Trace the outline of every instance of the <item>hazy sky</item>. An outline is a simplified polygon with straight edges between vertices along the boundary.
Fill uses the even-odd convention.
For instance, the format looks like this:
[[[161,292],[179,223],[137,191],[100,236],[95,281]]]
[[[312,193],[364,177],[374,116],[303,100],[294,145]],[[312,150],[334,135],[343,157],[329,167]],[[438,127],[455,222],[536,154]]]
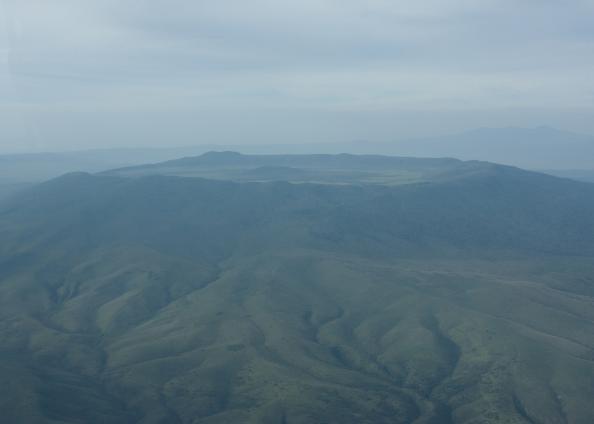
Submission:
[[[212,143],[282,143],[365,140],[381,141],[459,131],[482,126],[526,126],[547,125],[594,134],[594,0],[275,0],[0,0],[0,152],[71,149],[120,146],[155,146]]]

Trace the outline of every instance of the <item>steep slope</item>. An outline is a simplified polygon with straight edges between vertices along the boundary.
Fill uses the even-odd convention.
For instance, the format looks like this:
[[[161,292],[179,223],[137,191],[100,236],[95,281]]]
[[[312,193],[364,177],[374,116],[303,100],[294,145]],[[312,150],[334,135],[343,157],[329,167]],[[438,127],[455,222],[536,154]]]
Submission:
[[[72,423],[218,423],[241,422],[266,423],[590,423],[594,415],[594,287],[594,186],[486,164],[435,182],[394,186],[269,183],[242,183],[162,176],[133,178],[71,174],[27,190],[6,204],[0,212],[0,308],[1,406],[7,422]]]

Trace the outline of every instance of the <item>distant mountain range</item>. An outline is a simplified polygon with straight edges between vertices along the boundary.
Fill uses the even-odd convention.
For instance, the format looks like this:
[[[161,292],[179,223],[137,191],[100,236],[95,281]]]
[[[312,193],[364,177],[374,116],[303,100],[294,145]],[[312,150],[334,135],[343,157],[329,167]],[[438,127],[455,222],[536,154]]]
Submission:
[[[442,159],[408,158],[374,155],[331,154],[293,155],[246,155],[235,152],[209,152],[199,156],[184,158],[153,164],[123,168],[107,171],[103,174],[133,177],[152,175],[161,175],[258,182],[275,181],[322,183],[333,184],[403,184],[449,178],[454,178],[459,175],[494,166],[486,163],[472,162],[465,162],[455,159]]]
[[[354,143],[341,146],[346,152],[362,154],[375,154],[420,157],[451,157],[464,160],[479,160],[511,165],[534,170],[594,170],[594,136],[564,131],[548,127],[526,128],[508,127],[510,128],[482,128],[462,133],[429,138],[396,141],[388,143]]]
[[[0,155],[0,181],[4,183],[17,183],[39,181],[75,171],[97,172],[115,168],[169,160],[187,156],[194,156],[210,151],[234,151],[247,154],[333,154],[343,153],[423,157],[439,157],[487,161],[536,170],[548,170],[553,172],[569,170],[579,177],[594,170],[594,136],[578,134],[547,127],[532,128],[484,128],[457,134],[431,138],[395,141],[388,143],[360,142],[338,143],[316,143],[261,145],[225,145],[199,144],[189,147],[153,149],[111,149],[74,152],[38,154]]]
[[[545,169],[555,170],[564,169],[594,169],[594,136],[578,134],[546,127],[536,128],[483,128],[455,135],[426,139],[403,143],[398,149],[400,155],[427,156],[445,156],[468,160],[482,160],[538,170]]]

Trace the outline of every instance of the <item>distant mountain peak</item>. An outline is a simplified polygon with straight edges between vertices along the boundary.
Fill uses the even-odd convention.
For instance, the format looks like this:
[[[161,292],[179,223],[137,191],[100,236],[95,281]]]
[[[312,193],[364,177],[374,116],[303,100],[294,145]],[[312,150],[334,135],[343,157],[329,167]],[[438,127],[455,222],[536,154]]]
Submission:
[[[243,156],[241,153],[233,151],[210,151],[201,155],[201,157],[206,158],[226,158],[224,159],[241,157]]]
[[[247,157],[240,153],[233,151],[210,151],[198,156],[192,156],[177,160],[169,161],[170,162],[177,162],[181,161],[209,165],[234,164],[243,160]]]

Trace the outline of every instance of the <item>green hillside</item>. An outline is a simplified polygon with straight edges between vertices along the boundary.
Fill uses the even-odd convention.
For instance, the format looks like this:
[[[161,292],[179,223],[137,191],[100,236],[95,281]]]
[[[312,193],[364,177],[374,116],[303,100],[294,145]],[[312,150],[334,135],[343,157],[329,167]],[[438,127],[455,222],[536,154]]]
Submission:
[[[487,423],[590,424],[594,419],[594,233],[594,186],[481,162],[322,155],[314,157],[248,157],[232,154],[212,154],[177,162],[120,170],[100,175],[73,173],[20,192],[0,206],[0,410],[6,423],[366,423],[469,424]],[[210,174],[213,179],[194,178]]]

